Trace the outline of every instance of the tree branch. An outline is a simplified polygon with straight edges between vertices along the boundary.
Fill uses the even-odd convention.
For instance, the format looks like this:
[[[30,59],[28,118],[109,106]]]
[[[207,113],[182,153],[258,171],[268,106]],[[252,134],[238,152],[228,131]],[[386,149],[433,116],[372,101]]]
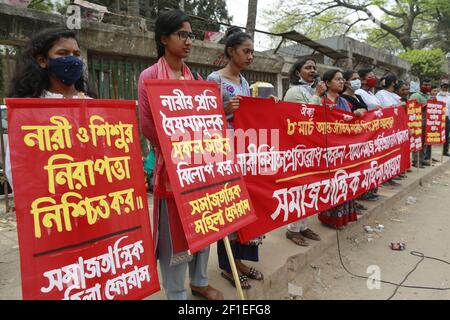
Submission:
[[[378,6],[378,8],[388,15],[393,16],[398,18],[402,18],[402,19],[407,17],[408,16],[404,13],[398,13],[388,10],[383,7]]]
[[[375,18],[371,11],[367,9],[367,5],[361,6],[363,5],[355,5],[339,0],[334,0],[336,3],[347,8],[355,10],[364,12],[368,16],[371,21],[377,25],[382,29],[388,32],[398,39],[402,42],[402,38],[404,38],[404,35],[393,28],[383,23],[379,20]]]
[[[399,0],[395,0],[395,2],[396,2],[399,9],[406,17],[407,15],[407,14],[404,9],[402,3],[401,4]]]
[[[358,19],[354,22],[348,25],[349,24],[345,24],[349,26],[348,27],[344,33],[344,35],[348,35],[347,34],[353,26],[359,22],[366,21],[370,20],[367,18],[360,18]]]
[[[311,17],[316,17],[320,15],[326,11],[334,8],[340,7],[340,5],[338,4],[336,4],[331,6],[324,8],[326,9],[320,10],[322,11],[314,12],[314,11],[308,14]]]

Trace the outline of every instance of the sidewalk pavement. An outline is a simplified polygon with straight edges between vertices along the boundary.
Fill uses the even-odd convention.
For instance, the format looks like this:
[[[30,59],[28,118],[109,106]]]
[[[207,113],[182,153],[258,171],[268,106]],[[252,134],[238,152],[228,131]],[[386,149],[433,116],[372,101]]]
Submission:
[[[265,277],[264,281],[249,280],[253,288],[244,291],[245,297],[252,300],[263,299],[272,300],[271,292],[288,291],[288,283],[294,279],[299,272],[326,251],[336,248],[336,235],[335,230],[322,225],[316,216],[307,217],[309,227],[321,236],[321,241],[308,240],[310,247],[297,246],[285,237],[286,227],[282,227],[267,234],[260,248],[260,261],[256,263],[252,262],[244,262],[248,265],[254,266],[263,273]],[[342,234],[342,238],[359,228],[362,229],[363,225],[369,224],[395,204],[424,182],[431,180],[433,176],[450,169],[450,157],[444,157],[442,162],[434,163],[432,167],[427,166],[423,169],[411,168],[413,172],[407,174],[407,178],[400,181],[401,187],[379,187],[380,200],[376,201],[358,201],[369,209],[363,212],[363,215],[358,216],[358,221],[349,224]],[[239,299],[236,290],[228,281],[221,277],[217,257],[216,245],[214,243],[211,247],[208,270],[210,285],[222,291],[226,300]],[[166,299],[163,288],[159,292],[147,298],[148,300]],[[433,158],[441,161],[442,147],[433,147]],[[188,300],[199,300],[195,297],[188,291]],[[186,288],[189,288],[189,280],[187,276]]]

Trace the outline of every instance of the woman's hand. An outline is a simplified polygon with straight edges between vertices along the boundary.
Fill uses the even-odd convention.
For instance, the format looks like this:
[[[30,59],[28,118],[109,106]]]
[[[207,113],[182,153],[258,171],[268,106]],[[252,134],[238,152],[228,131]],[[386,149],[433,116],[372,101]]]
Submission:
[[[271,99],[276,103],[280,102],[280,99],[277,97],[273,95],[271,95],[270,94],[269,99]]]
[[[240,100],[243,98],[240,96],[234,96],[229,100],[227,104],[224,108],[225,114],[228,115],[234,113],[235,110],[239,108],[240,102]]]
[[[357,109],[353,112],[356,116],[361,117],[359,116],[364,116],[367,112],[367,110],[363,108],[358,108],[360,109]]]
[[[327,87],[324,81],[320,81],[317,85],[315,90],[315,94],[320,97],[322,97],[325,93],[327,89]]]

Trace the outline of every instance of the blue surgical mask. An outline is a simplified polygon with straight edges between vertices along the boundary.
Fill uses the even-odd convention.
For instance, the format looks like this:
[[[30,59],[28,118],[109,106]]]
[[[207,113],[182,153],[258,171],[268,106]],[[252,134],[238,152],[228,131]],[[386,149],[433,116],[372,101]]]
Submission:
[[[81,59],[77,57],[73,56],[66,56],[54,59],[49,58],[48,70],[56,76],[60,81],[66,85],[72,85],[76,82],[82,77],[83,69],[83,63]]]
[[[355,91],[361,88],[361,80],[357,79],[355,80],[350,81],[351,87],[353,91]]]

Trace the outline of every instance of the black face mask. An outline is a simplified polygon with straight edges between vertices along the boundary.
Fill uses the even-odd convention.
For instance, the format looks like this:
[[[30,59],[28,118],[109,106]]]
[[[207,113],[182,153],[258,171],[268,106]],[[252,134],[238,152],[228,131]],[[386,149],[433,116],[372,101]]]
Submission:
[[[83,69],[83,63],[81,59],[77,57],[73,56],[67,56],[54,59],[49,58],[48,71],[55,75],[61,82],[68,86],[72,85],[80,79],[82,75]]]

